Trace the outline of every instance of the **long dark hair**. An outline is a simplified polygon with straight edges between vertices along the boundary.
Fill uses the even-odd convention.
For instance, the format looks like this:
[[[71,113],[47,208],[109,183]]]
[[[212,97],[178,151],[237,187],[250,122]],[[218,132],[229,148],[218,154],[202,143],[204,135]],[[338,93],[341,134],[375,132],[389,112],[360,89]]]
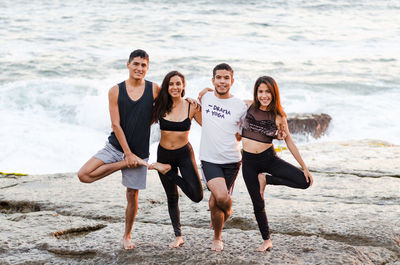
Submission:
[[[269,104],[267,108],[269,111],[273,111],[275,115],[279,115],[283,117],[286,117],[286,113],[284,112],[280,102],[279,90],[277,85],[275,81],[272,77],[266,76],[260,76],[256,81],[254,87],[254,93],[253,104],[255,108],[259,108],[261,104],[260,103],[257,97],[258,89],[261,84],[266,84],[269,89],[272,95],[272,99],[270,104]]]
[[[152,115],[152,123],[156,122],[157,121],[171,111],[173,102],[171,97],[168,92],[169,83],[171,78],[174,76],[178,76],[182,79],[183,87],[185,87],[185,79],[183,74],[177,71],[171,71],[164,77],[159,94],[154,103],[154,105]],[[183,97],[185,93],[185,92],[184,88],[181,93],[182,98]]]

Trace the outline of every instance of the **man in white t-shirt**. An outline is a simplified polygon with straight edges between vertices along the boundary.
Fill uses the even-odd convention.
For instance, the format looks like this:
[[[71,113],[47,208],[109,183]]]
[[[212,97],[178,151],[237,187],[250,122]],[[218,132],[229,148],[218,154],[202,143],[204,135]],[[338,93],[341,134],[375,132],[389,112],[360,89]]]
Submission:
[[[246,113],[247,108],[244,102],[230,94],[230,89],[234,81],[232,68],[227,63],[223,63],[216,66],[213,70],[213,76],[212,80],[215,90],[204,94],[201,99],[202,107],[202,129],[200,149],[200,157],[203,173],[207,182],[207,186],[211,192],[209,202],[209,206],[211,213],[211,223],[214,230],[214,237],[211,249],[215,251],[219,251],[223,250],[223,246],[221,234],[222,230],[224,224],[232,213],[232,200],[229,192],[232,188],[241,164],[241,157],[239,143],[235,136],[239,129],[240,121]]]

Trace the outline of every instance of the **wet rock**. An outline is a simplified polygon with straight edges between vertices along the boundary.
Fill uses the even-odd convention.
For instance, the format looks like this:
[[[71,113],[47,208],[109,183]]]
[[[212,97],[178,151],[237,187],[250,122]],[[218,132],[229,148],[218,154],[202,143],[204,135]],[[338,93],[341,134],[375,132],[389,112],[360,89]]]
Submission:
[[[24,213],[40,211],[40,209],[39,205],[33,202],[25,201],[0,201],[0,212],[8,214],[13,213]]]
[[[91,232],[104,228],[107,225],[99,224],[95,226],[89,226],[74,228],[72,228],[65,230],[58,231],[53,233],[53,236],[57,238],[64,238],[67,236],[74,236],[85,235]]]
[[[318,138],[325,133],[329,125],[331,118],[328,114],[313,114],[306,113],[302,114],[288,114],[287,121],[288,119],[288,124],[290,132],[294,134],[311,134],[314,138]]]
[[[92,257],[96,256],[97,252],[93,250],[79,250],[81,251],[67,249],[57,248],[48,248],[47,251],[49,251],[49,252],[60,256],[64,256],[66,257],[70,256],[75,257],[75,256],[80,258],[81,259],[94,258]]]
[[[224,228],[227,229],[231,229],[233,228],[243,230],[254,230],[258,229],[257,223],[255,222],[254,218],[249,218],[237,217],[233,216],[232,218],[228,219],[228,221],[224,224]]]

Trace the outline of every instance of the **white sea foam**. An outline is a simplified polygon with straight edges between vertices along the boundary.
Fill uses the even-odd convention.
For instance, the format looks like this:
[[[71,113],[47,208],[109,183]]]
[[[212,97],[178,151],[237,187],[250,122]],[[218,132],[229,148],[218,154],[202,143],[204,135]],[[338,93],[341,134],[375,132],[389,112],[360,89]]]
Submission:
[[[109,80],[100,81],[92,80],[62,79],[58,80],[36,80],[24,82],[17,82],[3,86],[0,115],[4,126],[0,132],[1,143],[0,168],[5,171],[19,171],[33,173],[42,173],[75,171],[100,148],[102,148],[110,131],[107,96],[108,88],[112,86]],[[287,112],[320,112],[327,113],[333,117],[329,130],[329,134],[318,141],[329,141],[366,139],[370,138],[385,140],[399,145],[400,125],[396,122],[400,114],[397,101],[400,96],[399,92],[393,89],[385,92],[362,95],[339,89],[333,90],[326,90],[316,93],[300,89],[283,89],[282,100]],[[210,86],[209,78],[195,77],[187,80],[187,95],[193,98],[197,97],[198,87]],[[232,87],[232,92],[242,99],[251,98],[251,87],[247,82],[239,81]],[[194,123],[189,137],[194,149],[198,153],[201,131],[200,126]],[[156,151],[159,131],[156,124],[153,128],[150,162],[156,161]],[[311,138],[297,137],[300,145]]]
[[[147,78],[160,84],[164,75],[174,69],[181,71],[187,78],[186,95],[195,99],[200,88],[211,87],[211,68],[219,62],[229,62],[235,69],[235,82],[231,93],[243,99],[252,98],[252,88],[257,76],[269,75],[275,78],[280,88],[282,103],[287,112],[322,112],[333,116],[327,135],[318,140],[307,137],[295,137],[299,145],[315,141],[358,140],[368,138],[379,139],[400,145],[399,101],[400,97],[400,55],[397,16],[400,5],[396,2],[368,1],[361,3],[357,2],[322,0],[315,4],[304,4],[297,1],[275,2],[237,2],[227,5],[222,2],[205,1],[186,4],[176,1],[165,3],[157,1],[81,2],[78,9],[75,2],[52,2],[44,3],[4,0],[0,12],[0,69],[1,73],[0,82],[0,171],[17,171],[36,173],[75,171],[103,145],[110,131],[107,95],[109,88],[128,77],[125,65],[130,50],[143,47],[150,55],[150,67]],[[189,136],[194,149],[197,153],[201,129],[194,124]],[[155,161],[157,130],[154,129],[150,160]]]

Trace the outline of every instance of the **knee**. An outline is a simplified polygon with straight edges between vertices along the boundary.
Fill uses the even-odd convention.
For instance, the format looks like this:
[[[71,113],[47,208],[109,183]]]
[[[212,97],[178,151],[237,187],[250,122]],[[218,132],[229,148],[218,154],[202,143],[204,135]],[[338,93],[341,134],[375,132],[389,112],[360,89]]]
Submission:
[[[196,203],[199,203],[203,198],[203,194],[202,192],[197,194],[196,194],[192,197],[192,201]]]
[[[77,175],[80,181],[80,182],[85,183],[89,183],[93,182],[93,181],[88,174],[80,170]]]
[[[127,188],[127,193],[126,191],[127,199],[128,203],[131,203],[137,200],[138,196],[138,191],[137,189],[133,189]]]
[[[222,195],[216,196],[216,204],[219,205],[225,205],[229,204],[230,200],[231,200],[229,195],[227,194]]]
[[[311,182],[304,181],[304,182],[300,188],[303,189],[307,189],[311,186],[310,185]]]

